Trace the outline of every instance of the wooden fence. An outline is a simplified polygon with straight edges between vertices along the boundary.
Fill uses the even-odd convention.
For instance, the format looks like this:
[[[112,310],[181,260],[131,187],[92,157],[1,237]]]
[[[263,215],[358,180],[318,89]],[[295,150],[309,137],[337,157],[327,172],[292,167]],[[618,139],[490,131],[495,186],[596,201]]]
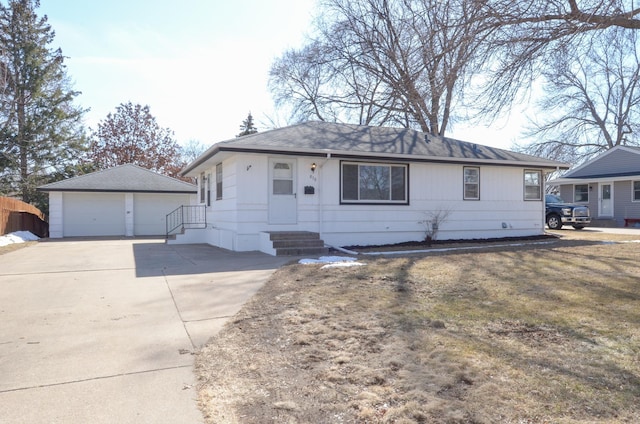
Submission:
[[[0,236],[17,231],[29,231],[39,237],[48,237],[48,224],[43,213],[37,208],[32,205],[28,204],[17,199],[5,197],[0,197]]]

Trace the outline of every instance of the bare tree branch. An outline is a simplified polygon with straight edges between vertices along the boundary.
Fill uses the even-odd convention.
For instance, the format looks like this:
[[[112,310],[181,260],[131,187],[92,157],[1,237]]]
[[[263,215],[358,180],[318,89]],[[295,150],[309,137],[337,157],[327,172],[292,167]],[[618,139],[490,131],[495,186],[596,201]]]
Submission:
[[[637,88],[640,80],[640,59],[638,54],[637,37],[634,32],[625,32],[619,28],[609,28],[603,35],[577,50],[564,49],[555,53],[551,66],[543,72],[547,85],[545,94],[539,106],[541,118],[529,129],[528,136],[539,141],[530,144],[525,150],[532,154],[551,153],[564,157],[571,155],[571,163],[580,162],[599,152],[620,145],[640,145],[640,140],[634,131],[640,126],[640,93]]]
[[[323,4],[323,18],[317,23],[318,37],[314,42],[299,51],[286,53],[272,66],[271,87],[278,105],[288,105],[297,114],[324,120],[329,116],[335,120],[357,121],[362,124],[376,125],[393,124],[416,128],[435,134],[444,134],[454,117],[453,105],[463,94],[461,87],[472,72],[474,58],[482,50],[484,35],[478,32],[482,21],[476,18],[481,12],[481,4],[462,0],[443,2],[432,0],[326,0]],[[314,55],[304,54],[313,45]]]

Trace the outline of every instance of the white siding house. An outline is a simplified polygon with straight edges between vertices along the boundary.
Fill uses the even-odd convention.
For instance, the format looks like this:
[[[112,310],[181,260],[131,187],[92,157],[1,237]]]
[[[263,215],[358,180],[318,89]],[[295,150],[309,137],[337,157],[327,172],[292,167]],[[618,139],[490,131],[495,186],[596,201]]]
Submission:
[[[191,184],[153,172],[135,165],[128,164],[48,184],[40,187],[39,191],[49,192],[49,237],[55,238],[85,236],[160,236],[166,234],[166,215],[182,205],[195,202],[196,187]]]
[[[187,230],[171,243],[206,243],[236,251],[258,250],[271,251],[265,244],[265,233],[277,231],[309,231],[318,233],[328,246],[342,246],[386,244],[424,239],[428,223],[437,215],[446,216],[439,226],[438,239],[469,239],[526,236],[544,234],[544,173],[569,168],[564,164],[513,152],[435,136],[412,130],[315,122],[302,124],[247,136],[216,144],[183,170],[183,175],[197,178],[200,190],[199,203],[206,207],[208,227],[203,230]]]

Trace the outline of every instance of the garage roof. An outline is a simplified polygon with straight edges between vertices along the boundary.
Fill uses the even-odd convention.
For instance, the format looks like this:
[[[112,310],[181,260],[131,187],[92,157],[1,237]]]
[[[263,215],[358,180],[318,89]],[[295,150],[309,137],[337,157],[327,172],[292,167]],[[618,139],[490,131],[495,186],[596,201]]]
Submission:
[[[46,192],[59,191],[100,192],[133,192],[156,193],[197,193],[195,185],[162,175],[133,164],[126,164],[120,166],[40,186],[37,190]]]

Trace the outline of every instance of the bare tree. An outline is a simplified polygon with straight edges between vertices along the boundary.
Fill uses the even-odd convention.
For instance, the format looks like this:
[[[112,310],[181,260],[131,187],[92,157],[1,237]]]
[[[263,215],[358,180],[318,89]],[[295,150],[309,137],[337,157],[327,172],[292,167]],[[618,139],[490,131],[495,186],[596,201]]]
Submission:
[[[633,0],[548,0],[537,2],[526,0],[323,0],[316,28],[316,38],[302,49],[289,51],[276,61],[271,70],[271,88],[278,106],[288,107],[295,121],[313,118],[331,121],[344,121],[370,125],[401,125],[443,136],[456,120],[472,116],[486,123],[497,117],[514,103],[532,96],[531,86],[543,76],[549,82],[546,88],[551,93],[569,93],[559,87],[569,75],[578,71],[569,63],[562,65],[562,59],[568,59],[567,52],[585,51],[611,32],[618,41],[640,27],[640,8],[635,8]],[[545,109],[562,115],[561,123],[553,125],[551,120],[541,121],[538,136],[551,137],[551,130],[556,131],[556,143],[533,144],[528,151],[545,156],[573,160],[590,154],[604,146],[631,140],[628,131],[633,129],[633,100],[628,105],[629,111],[608,112],[599,126],[601,133],[596,139],[609,141],[591,142],[598,127],[596,115],[602,112],[594,99],[589,121],[580,112],[589,110],[560,97],[547,96]],[[625,88],[618,95],[618,104],[635,92],[635,84],[629,85],[633,76],[627,68],[608,73],[625,79]],[[582,94],[594,96],[594,71],[584,61],[583,80],[587,82]],[[559,105],[568,107],[560,112]]]
[[[323,121],[328,120],[326,115],[332,115],[327,109],[330,105],[330,99],[321,93],[321,87],[327,86],[332,76],[326,73],[328,68],[322,67],[322,47],[317,43],[313,43],[298,50],[288,50],[271,65],[269,86],[277,108],[289,108],[290,121],[300,122],[312,117]]]
[[[554,54],[549,62],[551,66],[542,72],[546,82],[543,98],[539,105],[541,119],[534,123],[527,136],[535,140],[525,148],[527,152],[534,154],[575,163],[580,162],[600,152],[619,145],[639,145],[640,119],[640,58],[636,32],[611,27],[588,45],[574,50],[563,49]]]
[[[483,10],[481,3],[462,0],[441,1],[433,0],[359,0],[327,0],[323,3],[322,16],[317,25],[319,35],[316,40],[302,49],[285,53],[272,67],[271,89],[278,104],[288,104],[298,119],[344,120],[372,125],[393,124],[417,128],[433,134],[443,135],[453,119],[453,104],[460,99],[462,86],[470,78],[475,59],[483,47],[483,40],[489,32],[481,33],[484,23],[479,17]]]
[[[483,2],[493,17],[503,25],[519,26],[531,34],[541,35],[541,31],[556,38],[580,32],[585,32],[612,27],[617,27],[629,29],[640,29],[640,7],[635,7],[633,0],[551,0],[536,2],[525,0],[488,0]]]
[[[530,93],[529,89],[542,71],[554,65],[553,57],[564,51],[571,51],[582,46],[589,45],[593,38],[601,37],[606,28],[618,28],[620,34],[640,28],[640,8],[634,7],[634,0],[552,0],[540,1],[520,0],[486,0],[480,18],[486,31],[491,31],[490,39],[491,45],[489,51],[493,53],[485,58],[492,74],[488,79],[489,83],[484,85],[478,116],[485,120],[489,117],[495,118],[503,110]]]
[[[187,164],[194,161],[206,151],[210,147],[200,141],[195,139],[189,139],[187,143],[182,146],[181,150],[182,156],[182,160]]]

